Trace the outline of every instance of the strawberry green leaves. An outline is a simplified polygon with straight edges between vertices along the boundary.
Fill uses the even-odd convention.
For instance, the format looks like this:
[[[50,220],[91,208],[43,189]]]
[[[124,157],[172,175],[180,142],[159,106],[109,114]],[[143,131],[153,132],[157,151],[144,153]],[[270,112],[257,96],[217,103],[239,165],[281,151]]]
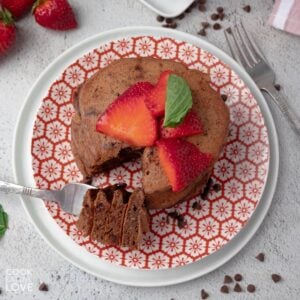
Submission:
[[[192,106],[192,94],[190,89],[185,79],[176,75],[172,74],[168,78],[167,93],[165,108],[165,116],[163,126],[166,127],[175,127],[181,123]]]
[[[8,217],[7,213],[3,210],[3,208],[0,203],[0,238],[4,235],[6,230],[8,227]]]

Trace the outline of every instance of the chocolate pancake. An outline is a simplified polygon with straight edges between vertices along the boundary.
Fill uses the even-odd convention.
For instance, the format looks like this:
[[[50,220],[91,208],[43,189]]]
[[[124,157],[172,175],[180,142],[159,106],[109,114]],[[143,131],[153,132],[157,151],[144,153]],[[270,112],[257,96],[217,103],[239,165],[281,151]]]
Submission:
[[[112,186],[106,189],[90,190],[85,195],[82,209],[77,222],[78,229],[82,231],[84,236],[91,235],[92,239],[107,245],[114,245],[132,248],[138,248],[141,241],[142,235],[145,232],[149,231],[149,216],[144,204],[144,194],[142,190],[138,189],[131,193],[126,192],[123,187],[116,186]]]
[[[74,105],[76,113],[72,121],[72,150],[77,164],[84,176],[89,177],[118,165],[122,162],[142,155],[143,188],[146,196],[146,203],[149,208],[164,208],[169,207],[201,190],[204,186],[212,171],[213,165],[218,158],[226,141],[229,123],[229,111],[219,94],[212,89],[209,84],[209,76],[198,71],[188,69],[182,64],[171,61],[148,58],[130,58],[116,61],[98,72],[83,84],[74,95]],[[107,106],[111,103],[130,86],[140,81],[148,81],[155,84],[163,70],[169,70],[186,79],[191,89],[193,98],[193,109],[200,117],[205,129],[205,134],[188,137],[187,140],[193,143],[203,152],[211,153],[214,158],[209,168],[200,175],[185,190],[174,193],[160,164],[156,147],[142,149],[136,148],[95,131],[98,115],[104,112]]]

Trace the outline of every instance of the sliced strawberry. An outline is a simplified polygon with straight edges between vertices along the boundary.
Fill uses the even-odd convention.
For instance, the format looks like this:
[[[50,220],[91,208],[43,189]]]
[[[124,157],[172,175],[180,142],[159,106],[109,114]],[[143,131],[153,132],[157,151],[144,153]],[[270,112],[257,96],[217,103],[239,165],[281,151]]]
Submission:
[[[165,111],[165,106],[167,91],[167,86],[169,77],[172,72],[170,71],[163,71],[165,72],[161,73],[160,77],[156,85],[153,90],[150,91],[145,100],[145,102],[148,108],[154,116],[163,116]]]
[[[68,30],[73,29],[77,27],[77,22],[73,10],[71,6],[67,0],[37,0],[33,8],[33,11],[36,22],[42,26],[50,29],[59,30]]]
[[[160,127],[160,133],[162,138],[175,138],[194,135],[199,134],[203,134],[204,131],[202,123],[200,119],[194,111],[190,111],[186,116],[184,120],[181,124],[174,128],[168,127],[163,127],[163,120],[161,120]]]
[[[196,146],[191,143],[184,140],[178,139],[162,139],[157,141],[158,151],[160,162],[167,176],[173,191],[178,192],[182,190],[186,187],[205,170],[207,169],[210,164],[212,160],[211,154],[202,153]]]
[[[108,107],[104,113],[99,118],[96,127],[97,131],[108,135],[132,145],[141,147],[148,146],[152,146],[155,142],[157,138],[157,125],[155,119],[147,108],[144,101],[146,93],[150,91],[153,87],[151,83],[143,82],[136,84],[127,90]]]

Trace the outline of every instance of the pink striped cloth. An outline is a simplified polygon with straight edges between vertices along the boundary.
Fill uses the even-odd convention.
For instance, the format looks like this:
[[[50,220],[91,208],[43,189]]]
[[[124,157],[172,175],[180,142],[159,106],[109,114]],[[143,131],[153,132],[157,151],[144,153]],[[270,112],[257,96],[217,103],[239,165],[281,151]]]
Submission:
[[[269,24],[270,24],[274,27],[288,32],[293,34],[300,35],[300,0],[276,0],[272,13],[269,19]]]

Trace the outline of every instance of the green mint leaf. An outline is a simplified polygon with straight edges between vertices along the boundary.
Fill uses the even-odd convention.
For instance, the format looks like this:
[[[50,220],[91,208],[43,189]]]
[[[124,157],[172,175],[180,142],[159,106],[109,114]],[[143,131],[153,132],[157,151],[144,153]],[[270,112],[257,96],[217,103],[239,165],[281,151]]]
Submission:
[[[163,126],[166,127],[175,127],[181,123],[192,106],[192,96],[191,91],[185,79],[181,77],[171,74],[168,79],[167,92],[167,97],[165,107],[165,116]]]
[[[7,213],[3,210],[3,208],[0,203],[0,239],[4,234],[5,232],[8,227],[8,217]]]

